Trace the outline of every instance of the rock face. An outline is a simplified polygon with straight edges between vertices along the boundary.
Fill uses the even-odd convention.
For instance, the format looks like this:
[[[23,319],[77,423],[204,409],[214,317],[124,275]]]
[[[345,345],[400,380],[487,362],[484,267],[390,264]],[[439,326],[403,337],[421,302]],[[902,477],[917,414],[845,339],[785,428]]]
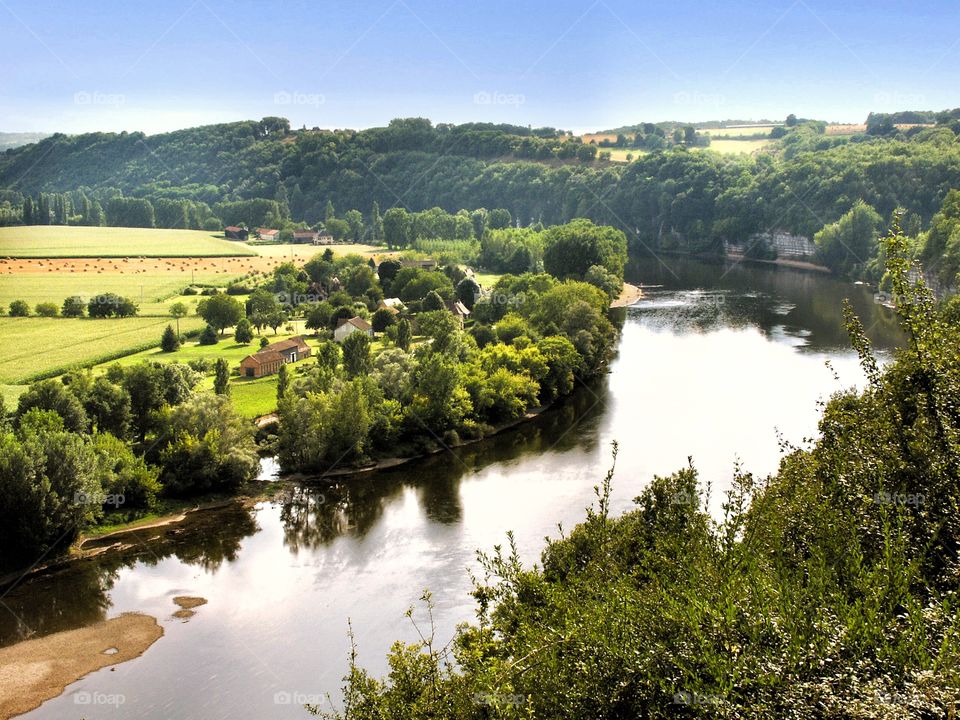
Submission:
[[[804,236],[794,235],[782,230],[775,230],[770,232],[756,233],[750,236],[746,243],[726,243],[726,254],[744,254],[746,249],[761,241],[775,250],[778,258],[787,259],[808,260],[814,257],[816,248],[812,240]]]
[[[24,713],[61,694],[68,685],[96,670],[127,661],[141,655],[163,635],[163,630],[154,617],[131,613],[82,628],[61,632],[0,648],[0,718],[8,718]]]

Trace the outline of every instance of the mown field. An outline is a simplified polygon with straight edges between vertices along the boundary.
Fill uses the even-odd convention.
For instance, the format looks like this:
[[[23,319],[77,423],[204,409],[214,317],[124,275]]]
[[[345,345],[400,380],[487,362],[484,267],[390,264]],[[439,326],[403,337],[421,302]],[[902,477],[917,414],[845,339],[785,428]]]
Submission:
[[[0,383],[7,384],[22,383],[41,375],[54,374],[74,366],[91,365],[158,343],[163,329],[172,320],[162,317],[140,317],[104,320],[29,317],[25,318],[1,317],[0,322],[0,342],[5,349],[0,361]],[[181,332],[199,329],[204,324],[200,318],[192,316],[180,320]]]
[[[711,140],[709,149],[724,154],[749,154],[763,149],[776,141],[769,139],[744,139],[716,138]]]
[[[220,233],[192,230],[70,226],[14,226],[0,228],[0,256],[15,257],[210,257],[256,254],[247,244],[226,240]]]

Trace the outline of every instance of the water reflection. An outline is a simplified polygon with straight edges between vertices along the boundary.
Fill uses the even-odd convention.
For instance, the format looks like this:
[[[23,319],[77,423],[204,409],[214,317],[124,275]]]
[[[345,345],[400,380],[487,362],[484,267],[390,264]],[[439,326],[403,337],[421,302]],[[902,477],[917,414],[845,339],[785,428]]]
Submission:
[[[236,561],[243,539],[254,534],[259,529],[250,510],[235,502],[218,509],[196,513],[184,524],[167,528],[145,529],[125,534],[122,539],[106,538],[85,546],[91,549],[113,545],[121,545],[97,557],[61,565],[0,591],[6,611],[0,614],[0,646],[12,644],[21,640],[85,626],[106,619],[112,606],[109,595],[122,569],[136,566],[151,567],[170,557],[175,557],[183,563],[197,566],[207,572],[216,572],[223,563]]]
[[[651,323],[684,331],[704,332],[722,327],[738,328],[753,326],[772,339],[786,341],[805,351],[847,350],[849,343],[843,320],[843,303],[846,299],[862,319],[869,338],[879,348],[890,348],[902,344],[903,338],[893,311],[877,302],[870,288],[818,273],[756,264],[698,260],[680,257],[664,256],[661,261],[646,259],[632,262],[628,270],[628,277],[645,285],[646,298],[637,306],[649,314]]]

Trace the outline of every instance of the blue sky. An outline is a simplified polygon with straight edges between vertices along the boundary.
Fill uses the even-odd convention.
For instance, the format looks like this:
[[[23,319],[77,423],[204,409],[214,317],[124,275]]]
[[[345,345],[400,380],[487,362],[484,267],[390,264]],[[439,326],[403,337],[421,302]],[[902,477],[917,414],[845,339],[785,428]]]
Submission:
[[[402,116],[425,116],[437,122],[489,121],[552,126],[584,132],[643,121],[782,118],[787,114],[858,123],[871,111],[959,106],[960,3],[943,1],[837,0],[587,0],[460,2],[437,0],[305,1],[164,0],[160,2],[0,0],[0,131],[167,130],[207,123],[283,115],[296,127],[369,127]]]

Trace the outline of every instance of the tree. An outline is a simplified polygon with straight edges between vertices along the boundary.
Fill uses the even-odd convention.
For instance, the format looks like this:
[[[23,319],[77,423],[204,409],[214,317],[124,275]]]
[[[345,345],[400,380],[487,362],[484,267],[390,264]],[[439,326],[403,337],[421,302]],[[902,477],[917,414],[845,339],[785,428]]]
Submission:
[[[75,318],[84,316],[86,312],[86,304],[80,296],[73,295],[64,300],[61,310],[61,315],[64,317]]]
[[[869,259],[873,256],[883,219],[874,209],[859,199],[849,211],[836,222],[824,226],[822,230],[815,235],[814,240],[817,247],[817,257],[825,265],[839,274],[850,274],[866,265]]]
[[[491,229],[502,229],[512,226],[512,218],[510,213],[507,209],[501,208],[497,208],[490,211],[486,217],[487,227]]]
[[[437,311],[447,309],[443,299],[435,290],[432,290],[427,293],[422,302],[422,308],[424,312]]]
[[[278,374],[278,382],[276,391],[276,395],[278,402],[283,400],[289,389],[290,382],[288,369],[285,363],[280,366]]]
[[[94,380],[89,391],[82,400],[84,408],[89,420],[92,430],[101,433],[109,433],[118,438],[123,439],[127,438],[131,421],[131,396],[124,388],[101,376]]]
[[[217,294],[199,301],[197,308],[197,314],[207,322],[208,326],[212,327],[222,335],[226,327],[234,326],[243,316],[243,307],[238,301],[226,294]]]
[[[236,323],[234,339],[238,344],[248,344],[253,340],[252,327],[250,321],[246,318],[242,318]]]
[[[378,202],[374,199],[371,212],[369,229],[370,233],[370,238],[373,243],[379,243],[383,238],[383,223],[379,208]]]
[[[396,340],[397,347],[405,351],[409,351],[412,343],[412,331],[410,323],[408,319],[402,318],[397,325]]]
[[[230,373],[229,365],[224,357],[219,357],[215,364],[214,392],[218,395],[229,395],[230,391],[229,379]]]
[[[180,339],[178,335],[174,330],[172,326],[168,324],[163,332],[160,343],[162,351],[167,353],[174,352],[180,348]]]
[[[305,327],[316,332],[327,327],[328,327],[333,310],[332,306],[327,301],[321,301],[310,308],[306,316]]]
[[[347,337],[342,344],[343,360],[344,369],[348,378],[352,378],[368,374],[372,371],[371,342],[369,336],[361,332],[354,332]]]
[[[222,395],[198,393],[179,406],[166,409],[160,417],[161,436],[170,440],[160,453],[162,469],[160,479],[166,493],[176,496],[186,496],[213,491],[233,491],[243,483],[255,478],[259,470],[253,425],[238,415],[229,399]]]
[[[389,259],[381,261],[377,268],[377,272],[381,285],[386,293],[392,293],[392,282],[402,268],[402,264],[398,261]]]
[[[622,231],[606,226],[598,226],[589,220],[579,219],[563,225],[550,228],[544,232],[544,243],[543,264],[546,272],[560,279],[583,279],[590,267],[596,265],[601,266],[618,279],[622,278],[627,254],[626,238]]]
[[[178,338],[180,335],[180,331],[179,320],[188,315],[189,311],[186,304],[178,301],[170,306],[169,311],[170,316],[176,320],[176,331]]]
[[[27,317],[30,313],[29,305],[24,300],[15,300],[10,303],[9,312],[10,317]]]
[[[88,303],[88,315],[92,318],[131,317],[137,314],[137,306],[131,299],[112,293],[103,293],[92,297]]]
[[[371,322],[372,327],[375,332],[385,332],[390,327],[397,323],[395,312],[388,308],[379,308],[373,315]]]
[[[480,287],[476,281],[470,277],[464,277],[457,285],[456,289],[457,299],[461,302],[470,310],[472,310],[480,293]]]
[[[54,557],[67,549],[83,529],[99,515],[101,507],[98,501],[102,492],[95,455],[80,436],[67,432],[49,420],[57,415],[36,409],[23,416],[20,436],[7,432],[0,434],[0,544],[3,548],[0,563],[4,570],[15,570],[37,562],[38,558]]]
[[[84,432],[88,425],[88,418],[81,402],[63,383],[55,379],[49,379],[35,383],[24,393],[20,396],[15,416],[18,421],[27,413],[34,409],[54,412],[62,419],[64,428],[71,432]]]
[[[206,325],[199,335],[198,344],[204,346],[215,345],[218,343],[219,339],[217,332],[211,325]]]
[[[409,214],[404,208],[392,207],[383,216],[383,234],[385,242],[389,248],[402,248],[407,246],[410,241],[408,234],[410,221]]]
[[[797,125],[798,120],[795,114],[791,113],[786,117],[785,124],[788,127],[793,127]]]
[[[360,242],[362,238],[364,229],[363,222],[363,215],[357,209],[351,209],[344,214],[344,219],[348,226],[350,239],[354,242]]]
[[[58,307],[55,303],[49,302],[40,302],[35,307],[35,311],[38,316],[45,317],[56,317],[59,311]]]

